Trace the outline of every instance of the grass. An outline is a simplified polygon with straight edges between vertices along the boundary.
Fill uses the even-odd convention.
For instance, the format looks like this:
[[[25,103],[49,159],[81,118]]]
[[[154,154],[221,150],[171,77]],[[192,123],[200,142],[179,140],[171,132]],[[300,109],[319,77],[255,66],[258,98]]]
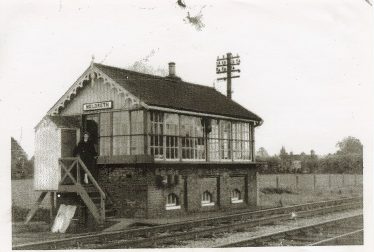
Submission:
[[[25,221],[27,215],[30,210],[28,209],[13,205],[12,208],[12,222],[21,222]],[[38,209],[32,220],[35,221],[43,221],[48,223],[50,222],[50,218],[49,211],[48,209],[47,209],[42,208]]]
[[[308,191],[296,190],[292,191],[287,189],[286,190],[282,189],[270,188],[262,188],[259,193],[259,207],[276,207],[292,205],[308,203],[320,201],[332,200],[342,198],[362,196],[362,188],[353,189],[345,190],[340,190],[331,191],[333,190],[317,191]]]

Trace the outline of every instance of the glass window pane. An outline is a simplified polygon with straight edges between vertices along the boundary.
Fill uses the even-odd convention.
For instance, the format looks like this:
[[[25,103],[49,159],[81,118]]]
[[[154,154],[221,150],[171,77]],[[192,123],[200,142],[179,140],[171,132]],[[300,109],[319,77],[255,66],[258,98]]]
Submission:
[[[202,118],[189,116],[180,116],[181,124],[180,126],[181,130],[181,141],[182,155],[182,159],[186,159],[203,160],[206,158],[205,152],[204,129],[202,121]]]
[[[223,160],[227,160],[231,159],[231,153],[232,149],[231,142],[231,124],[229,121],[221,120],[220,123],[220,158]]]
[[[135,155],[144,154],[144,136],[142,135],[140,136],[131,136],[131,155]]]
[[[113,155],[129,155],[130,153],[130,136],[114,136],[113,139]]]
[[[137,134],[144,134],[144,127],[143,112],[142,110],[138,110],[136,111],[132,111],[131,114],[131,133],[132,135]]]
[[[209,153],[209,158],[211,161],[215,161],[219,160],[219,141],[218,136],[219,138],[219,132],[218,121],[216,120],[211,120],[210,123],[210,131],[208,134]]]
[[[176,135],[176,137],[179,133],[179,122],[178,115],[176,114],[165,113],[165,135]]]
[[[150,147],[149,145],[150,150],[150,154],[154,156],[155,159],[163,159],[164,157],[164,148],[163,150],[164,142],[163,132],[164,122],[164,114],[161,112],[151,111],[150,114]]]
[[[129,119],[129,112],[127,111],[123,111],[119,112],[113,112],[113,135],[128,135],[130,134]]]
[[[111,137],[101,137],[100,140],[100,155],[103,156],[108,156],[110,155],[111,143]]]
[[[111,134],[111,128],[110,115],[111,117],[110,113],[101,113],[100,116],[100,136],[110,136]]]

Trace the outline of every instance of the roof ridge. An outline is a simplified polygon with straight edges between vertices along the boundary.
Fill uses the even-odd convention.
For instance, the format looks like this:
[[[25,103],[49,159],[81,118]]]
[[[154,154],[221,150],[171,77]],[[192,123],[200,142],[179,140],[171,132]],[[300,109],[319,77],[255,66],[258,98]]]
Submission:
[[[123,68],[115,66],[106,65],[98,63],[94,63],[94,65],[98,65],[100,66],[112,68],[120,70],[129,72],[135,74],[141,75],[148,76],[161,79],[164,79],[165,77],[157,75],[145,73],[132,70],[130,70]]]
[[[218,91],[214,88],[206,85],[188,82],[181,80],[183,79],[177,80],[172,78],[168,78],[168,76],[161,76],[152,74],[144,73],[119,67],[101,64],[99,63],[94,63],[94,65],[98,65],[100,66],[112,68],[128,72],[135,74],[141,75],[149,77],[152,77],[156,79],[165,80],[167,81],[176,83],[177,82],[181,82],[185,84],[198,86],[206,88],[208,88]]]

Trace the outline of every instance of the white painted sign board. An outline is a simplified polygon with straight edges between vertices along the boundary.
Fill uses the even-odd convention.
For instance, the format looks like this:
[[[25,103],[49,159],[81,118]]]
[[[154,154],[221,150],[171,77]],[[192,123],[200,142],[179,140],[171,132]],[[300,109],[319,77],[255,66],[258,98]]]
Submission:
[[[109,109],[113,108],[113,102],[111,101],[102,101],[104,102],[99,102],[89,103],[83,104],[83,111],[89,111],[105,109]]]

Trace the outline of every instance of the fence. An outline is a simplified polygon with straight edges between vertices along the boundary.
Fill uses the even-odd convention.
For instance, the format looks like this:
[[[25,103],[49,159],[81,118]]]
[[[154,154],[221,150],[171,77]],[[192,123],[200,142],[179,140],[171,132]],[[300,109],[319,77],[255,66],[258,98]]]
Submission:
[[[336,190],[357,187],[363,187],[363,180],[362,175],[350,174],[262,174],[257,176],[258,185],[259,189],[268,187],[279,188],[285,188],[295,190],[303,190],[307,191],[320,190]]]
[[[362,187],[362,175],[338,174],[315,174],[317,175],[309,174],[259,174],[257,178],[258,184],[258,189],[269,187],[287,188],[294,190],[307,190],[311,191],[316,190],[337,190],[355,187]],[[33,179],[25,179],[21,180],[12,180],[12,201],[14,205],[26,208],[30,208],[35,202],[38,197],[39,193],[34,191],[33,184]],[[49,199],[44,199],[42,207],[49,208]]]

